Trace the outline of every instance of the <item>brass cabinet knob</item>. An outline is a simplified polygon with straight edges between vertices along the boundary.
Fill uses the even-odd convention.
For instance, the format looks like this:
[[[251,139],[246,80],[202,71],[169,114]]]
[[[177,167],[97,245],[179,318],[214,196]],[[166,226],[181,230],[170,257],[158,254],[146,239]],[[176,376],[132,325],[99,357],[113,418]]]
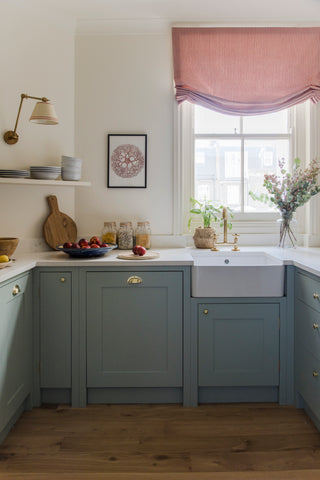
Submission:
[[[14,296],[21,292],[19,285],[15,285],[15,286],[12,291],[12,295]]]
[[[60,280],[61,283],[64,283],[65,282],[65,278],[63,277],[61,277]]]
[[[319,373],[317,371],[313,371],[313,377],[318,377],[319,375]]]
[[[313,329],[319,329],[319,325],[314,323],[313,325]]]
[[[315,299],[319,299],[319,295],[315,293],[313,293],[313,298]]]
[[[128,284],[141,284],[142,282],[142,278],[138,276],[134,275],[130,277],[129,277],[127,281]]]
[[[208,313],[208,309],[204,309],[203,312],[206,316]]]

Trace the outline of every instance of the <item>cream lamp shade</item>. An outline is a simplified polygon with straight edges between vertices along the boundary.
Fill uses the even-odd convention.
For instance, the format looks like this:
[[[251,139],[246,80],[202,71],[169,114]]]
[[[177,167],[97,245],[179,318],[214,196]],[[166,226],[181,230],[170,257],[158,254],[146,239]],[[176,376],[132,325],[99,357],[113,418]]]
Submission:
[[[5,142],[9,145],[13,145],[18,142],[19,136],[17,133],[17,128],[19,120],[21,110],[24,99],[30,99],[41,100],[36,103],[35,107],[29,120],[34,123],[48,125],[55,125],[59,123],[54,107],[49,101],[46,97],[38,97],[32,96],[25,94],[21,94],[21,98],[14,130],[10,130],[4,133],[3,137]]]
[[[32,113],[29,120],[34,123],[41,124],[50,125],[54,125],[58,124],[58,119],[53,105],[49,102],[37,102]]]

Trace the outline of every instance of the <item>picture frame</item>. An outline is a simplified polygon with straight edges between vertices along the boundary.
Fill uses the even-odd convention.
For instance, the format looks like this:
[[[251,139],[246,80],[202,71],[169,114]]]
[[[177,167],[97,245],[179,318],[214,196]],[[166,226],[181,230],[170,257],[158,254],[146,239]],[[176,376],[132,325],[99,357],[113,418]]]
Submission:
[[[147,188],[147,134],[108,134],[108,148],[107,171],[107,188]]]

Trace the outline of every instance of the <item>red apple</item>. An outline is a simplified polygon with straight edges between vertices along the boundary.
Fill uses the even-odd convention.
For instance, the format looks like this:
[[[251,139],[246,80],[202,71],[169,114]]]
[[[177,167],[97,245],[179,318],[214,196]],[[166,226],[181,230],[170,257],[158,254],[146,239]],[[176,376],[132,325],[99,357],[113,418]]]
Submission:
[[[137,245],[133,248],[132,252],[136,255],[142,256],[146,254],[146,249],[144,247]]]
[[[101,243],[101,241],[99,237],[97,236],[93,236],[92,238],[91,236],[90,243],[91,244],[95,244],[100,245]]]
[[[109,246],[108,244],[104,243],[103,242],[100,246],[101,248],[105,248]]]
[[[76,249],[80,249],[80,245],[77,243],[72,243],[72,247],[70,248]]]
[[[90,249],[91,248],[89,244],[87,245],[83,245],[85,244],[81,245],[81,249]]]
[[[97,243],[92,243],[90,246],[90,248],[100,248],[100,245],[96,244]]]
[[[78,243],[79,243],[80,247],[85,246],[87,246],[89,243],[87,239],[83,238],[81,239],[80,239]]]
[[[74,245],[70,242],[66,242],[63,244],[63,248],[67,249],[72,248],[72,245]]]

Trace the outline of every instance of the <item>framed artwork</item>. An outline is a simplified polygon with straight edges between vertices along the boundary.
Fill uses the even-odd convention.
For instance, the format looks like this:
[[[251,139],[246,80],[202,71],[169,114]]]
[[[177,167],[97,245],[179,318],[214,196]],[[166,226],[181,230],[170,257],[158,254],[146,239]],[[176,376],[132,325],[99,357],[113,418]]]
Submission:
[[[147,135],[143,134],[108,134],[108,169],[107,188],[146,188],[147,178]]]

